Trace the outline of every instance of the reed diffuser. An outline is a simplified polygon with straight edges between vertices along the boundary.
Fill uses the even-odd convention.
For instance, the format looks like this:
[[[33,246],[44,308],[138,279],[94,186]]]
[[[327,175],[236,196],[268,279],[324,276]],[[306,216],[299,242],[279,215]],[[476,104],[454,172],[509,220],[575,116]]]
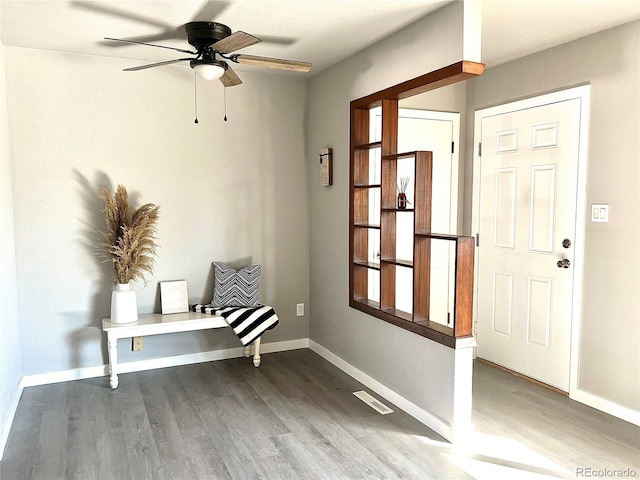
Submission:
[[[410,181],[410,177],[399,177],[399,183],[397,183],[398,194],[397,201],[397,209],[407,209],[407,204],[411,203],[407,200],[406,193]]]

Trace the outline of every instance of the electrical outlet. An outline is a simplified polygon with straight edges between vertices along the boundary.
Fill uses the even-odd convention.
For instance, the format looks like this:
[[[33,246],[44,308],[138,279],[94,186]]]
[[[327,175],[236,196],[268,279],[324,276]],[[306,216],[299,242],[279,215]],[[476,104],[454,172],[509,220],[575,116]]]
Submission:
[[[144,337],[133,337],[132,340],[132,350],[135,351],[142,351],[144,347]]]
[[[300,303],[298,304],[297,305],[297,316],[304,316],[304,303]]]

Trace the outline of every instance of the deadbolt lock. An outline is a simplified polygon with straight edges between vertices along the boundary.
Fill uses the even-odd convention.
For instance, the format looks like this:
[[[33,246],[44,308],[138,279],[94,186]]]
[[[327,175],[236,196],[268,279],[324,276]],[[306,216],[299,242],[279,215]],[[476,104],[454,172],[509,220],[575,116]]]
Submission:
[[[562,246],[565,248],[569,248],[571,245],[571,241],[567,238],[565,238],[562,242]]]

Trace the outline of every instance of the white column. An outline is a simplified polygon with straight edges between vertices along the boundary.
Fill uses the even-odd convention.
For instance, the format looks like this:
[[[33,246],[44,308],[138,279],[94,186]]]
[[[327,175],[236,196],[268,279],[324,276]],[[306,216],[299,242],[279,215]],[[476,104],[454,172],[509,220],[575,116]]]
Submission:
[[[455,350],[454,369],[453,415],[452,428],[452,443],[461,443],[470,439],[470,435],[473,431],[472,416],[472,399],[474,347],[478,344],[472,336],[467,339],[459,339]]]

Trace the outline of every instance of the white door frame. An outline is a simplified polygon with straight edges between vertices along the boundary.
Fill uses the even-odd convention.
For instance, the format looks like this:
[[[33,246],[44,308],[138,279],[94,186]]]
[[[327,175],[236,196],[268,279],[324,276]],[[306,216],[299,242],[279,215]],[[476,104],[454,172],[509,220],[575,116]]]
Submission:
[[[577,98],[581,99],[579,151],[578,157],[577,200],[576,206],[574,274],[571,323],[569,397],[573,398],[578,389],[579,358],[583,279],[585,233],[587,208],[586,201],[587,169],[589,126],[591,95],[591,85],[586,85],[508,103],[476,111],[474,119],[474,133],[472,217],[472,231],[475,236],[479,232],[480,166],[481,159],[478,148],[482,138],[481,126],[482,118],[564,101]],[[477,289],[474,289],[474,298],[473,317],[477,319],[478,302]],[[478,255],[475,254],[475,280],[477,286],[478,278]],[[474,322],[474,336],[477,329]]]

